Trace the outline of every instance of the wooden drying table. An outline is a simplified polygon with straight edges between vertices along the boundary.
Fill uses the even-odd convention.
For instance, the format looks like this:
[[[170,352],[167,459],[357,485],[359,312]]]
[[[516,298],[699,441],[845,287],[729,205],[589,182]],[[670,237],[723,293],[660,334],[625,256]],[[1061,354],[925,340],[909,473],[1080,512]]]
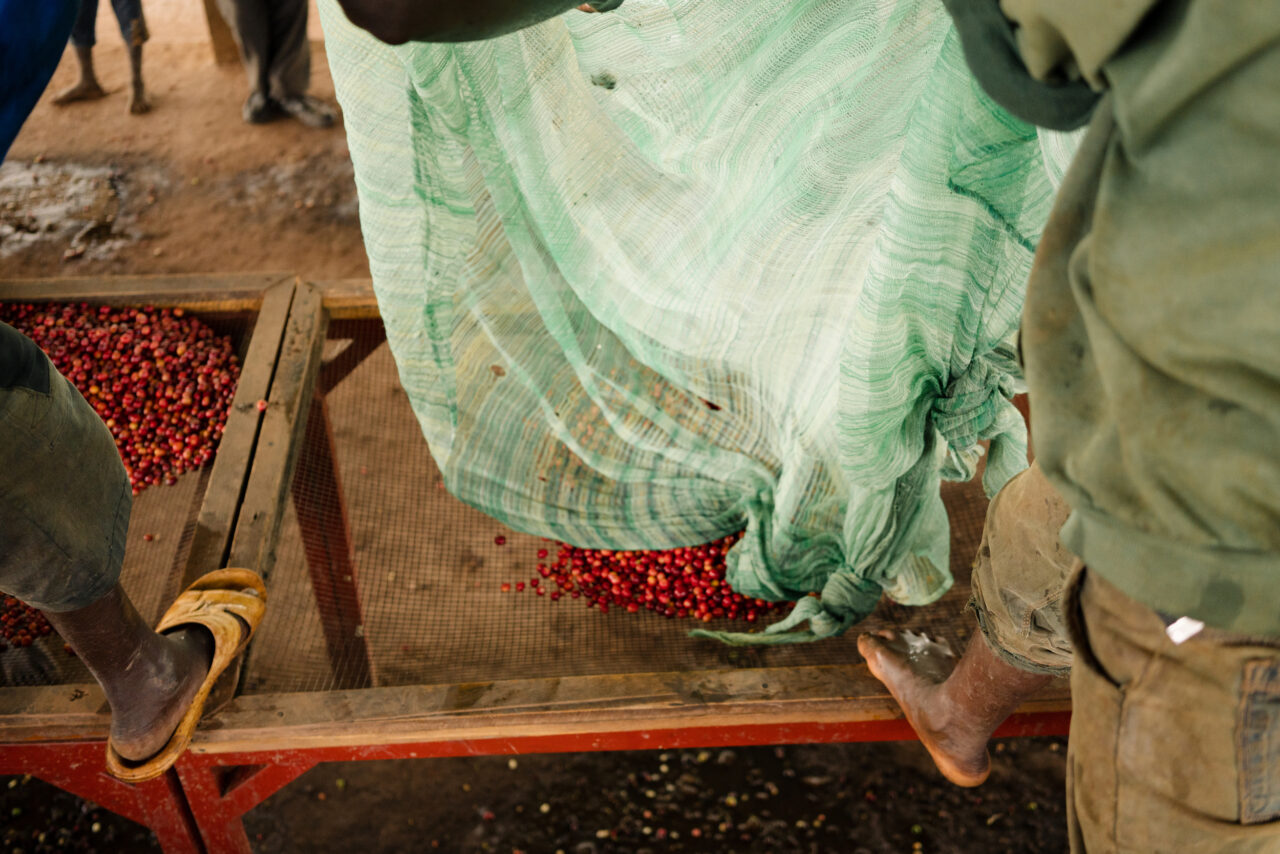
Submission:
[[[357,427],[390,431],[378,409],[342,414],[365,405],[343,401],[342,379],[361,369],[348,386],[375,396],[377,382],[396,383],[368,282],[300,283],[287,276],[116,279],[0,283],[0,300],[66,300],[181,306],[214,319],[255,318],[241,343],[244,374],[189,537],[190,547],[165,581],[166,603],[182,583],[222,564],[253,567],[268,577],[268,620],[253,641],[244,670],[225,677],[213,698],[221,710],[206,719],[175,769],[153,783],[130,787],[104,775],[102,756],[109,720],[101,692],[93,682],[0,690],[0,773],[30,773],[152,828],[166,851],[249,852],[240,816],[320,761],[907,739],[915,738],[893,701],[846,641],[830,642],[827,653],[734,651],[684,640],[684,627],[645,614],[572,617],[543,600],[494,599],[501,614],[519,614],[529,632],[554,619],[561,630],[593,631],[601,658],[556,671],[520,659],[469,668],[466,651],[435,658],[400,641],[405,608],[420,607],[423,621],[434,620],[428,602],[451,595],[484,598],[510,568],[510,549],[496,556],[479,546],[497,526],[458,504],[452,528],[485,527],[465,534],[458,554],[476,562],[422,582],[428,587],[467,572],[476,573],[475,590],[438,587],[416,607],[418,582],[400,588],[394,571],[358,562],[383,521],[382,510],[361,493]],[[1056,682],[1012,716],[997,736],[1066,734],[1070,704],[1066,682]],[[928,610],[884,605],[867,625],[918,624],[919,615],[934,613],[932,630],[963,644],[967,575],[957,572],[957,590]],[[386,393],[404,441],[403,481],[427,481],[439,474],[413,474],[412,455],[431,463],[404,399]],[[298,673],[272,669],[306,644],[310,631],[316,653]],[[505,636],[490,627],[476,629],[501,653]],[[436,490],[426,488],[408,501],[426,501]],[[429,649],[438,639],[427,631],[421,640]],[[271,403],[264,414],[253,404],[263,397]],[[665,646],[680,646],[680,653],[657,654]],[[509,531],[511,541],[537,541]]]

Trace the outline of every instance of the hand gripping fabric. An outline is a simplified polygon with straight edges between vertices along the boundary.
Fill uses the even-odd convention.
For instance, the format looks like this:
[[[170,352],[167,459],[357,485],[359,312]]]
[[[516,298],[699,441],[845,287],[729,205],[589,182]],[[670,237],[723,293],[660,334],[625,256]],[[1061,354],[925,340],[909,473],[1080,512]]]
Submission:
[[[501,39],[469,44],[385,46],[350,25],[332,0],[320,3],[328,55],[345,118],[374,286],[404,387],[451,492],[515,528],[587,547],[635,549],[695,544],[746,529],[728,559],[730,584],[748,596],[802,603],[779,631],[724,639],[752,643],[793,642],[837,635],[870,612],[882,591],[907,605],[932,602],[949,587],[947,521],[938,491],[940,477],[971,477],[980,439],[993,443],[985,484],[991,492],[1025,464],[1025,430],[1008,399],[1020,383],[1012,347],[1034,244],[1049,210],[1053,177],[1072,145],[1042,146],[1033,128],[1006,114],[978,91],[941,5],[931,0],[629,0],[608,16],[572,12]]]

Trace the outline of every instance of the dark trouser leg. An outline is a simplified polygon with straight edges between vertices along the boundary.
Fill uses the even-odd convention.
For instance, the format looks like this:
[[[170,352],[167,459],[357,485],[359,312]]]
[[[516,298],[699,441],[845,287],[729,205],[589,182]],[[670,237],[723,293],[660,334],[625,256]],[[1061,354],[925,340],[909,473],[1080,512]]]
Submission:
[[[80,8],[71,33],[71,41],[74,46],[92,48],[96,41],[96,23],[98,7],[98,0],[81,0]]]
[[[129,107],[130,113],[139,114],[149,111],[150,105],[146,97],[141,71],[142,53],[142,46],[150,37],[143,14],[140,0],[112,0],[113,8],[129,53],[131,76],[131,93]]]
[[[268,70],[269,95],[279,101],[290,96],[306,94],[310,82],[310,50],[307,34],[308,0],[267,0],[271,35],[272,52]]]
[[[0,467],[5,485],[0,492],[0,589],[43,610],[50,622],[81,657],[102,685],[113,710],[112,734],[122,755],[144,759],[164,744],[206,675],[211,657],[210,638],[202,630],[158,636],[143,621],[118,585],[131,506],[130,482],[110,432],[83,397],[55,369],[33,342],[0,322]]]
[[[72,30],[71,43],[75,50],[80,72],[80,78],[76,83],[59,93],[54,99],[54,104],[63,105],[77,101],[101,98],[106,94],[96,77],[92,57],[92,50],[96,40],[96,21],[98,5],[97,0],[82,0],[81,6]]]
[[[250,90],[249,98],[245,106],[244,117],[247,122],[266,121],[272,115],[267,100],[270,89],[270,73],[273,51],[270,0],[218,0],[218,7],[229,26],[239,46]]]
[[[271,0],[274,51],[269,75],[271,98],[286,114],[309,126],[320,128],[332,126],[335,118],[333,109],[323,102],[306,94],[310,80],[310,47],[307,38],[307,0]]]

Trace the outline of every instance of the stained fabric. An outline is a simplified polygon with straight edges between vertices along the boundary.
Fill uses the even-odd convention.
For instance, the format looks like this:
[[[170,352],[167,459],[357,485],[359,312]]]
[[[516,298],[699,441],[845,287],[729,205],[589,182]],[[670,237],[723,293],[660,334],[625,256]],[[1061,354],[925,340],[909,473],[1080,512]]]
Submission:
[[[337,95],[343,107],[374,286],[405,390],[451,493],[518,529],[592,548],[657,548],[700,543],[746,529],[728,557],[728,581],[745,595],[804,603],[784,631],[732,640],[790,642],[837,635],[868,613],[882,593],[914,606],[934,601],[950,586],[947,520],[938,490],[940,477],[972,478],[983,439],[991,441],[984,482],[991,493],[1025,465],[1025,424],[1007,399],[1021,388],[1014,341],[1030,260],[1071,140],[1040,137],[985,96],[967,70],[944,9],[934,2],[787,0],[629,0],[608,15],[573,12],[490,42],[388,46],[356,29],[332,0],[319,4]]]
[[[1120,4],[1091,28],[1061,26],[1057,35],[1078,57],[1097,56],[1109,87],[1061,189],[1029,287],[1022,334],[1038,460],[1046,477],[1072,508],[1061,539],[1093,572],[1152,609],[1240,634],[1280,638],[1280,291],[1276,286],[1280,260],[1280,105],[1272,94],[1280,89],[1280,3],[1237,4],[1229,0],[1166,0],[1152,6],[1138,27],[1132,25],[1133,3]],[[1019,2],[1026,21],[1053,24],[1061,4]],[[1099,44],[1118,46],[1110,55]]]
[[[1052,82],[1029,75],[1025,58],[1019,46],[1017,34],[1026,30],[1014,26],[993,0],[943,0],[960,36],[968,65],[987,93],[999,104],[1016,116],[1038,126],[1062,131],[1073,130],[1087,123],[1100,96],[1075,71],[1057,68]]]

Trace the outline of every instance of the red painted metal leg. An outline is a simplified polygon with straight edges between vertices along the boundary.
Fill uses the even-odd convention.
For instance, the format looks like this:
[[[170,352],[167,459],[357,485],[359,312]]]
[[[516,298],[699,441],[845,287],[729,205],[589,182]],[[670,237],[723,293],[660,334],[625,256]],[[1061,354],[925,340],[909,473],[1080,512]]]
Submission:
[[[105,742],[56,742],[0,746],[0,774],[26,773],[152,829],[166,854],[203,854],[204,849],[175,772],[171,771],[159,778],[142,784],[126,784],[105,773]]]
[[[188,808],[177,773],[170,769],[163,777],[137,786],[139,805],[145,817],[142,823],[154,832],[161,847],[168,854],[172,852],[196,852],[204,850],[199,841],[197,828]]]
[[[189,754],[184,755],[176,766],[193,817],[207,850],[219,854],[249,854],[251,847],[243,826],[242,816],[255,806],[315,765],[316,760],[295,751],[272,752],[269,764],[249,766],[225,766],[217,764],[219,758]]]
[[[317,393],[310,405],[305,435],[292,485],[292,493],[311,579],[321,619],[336,688],[343,689],[366,687],[372,684],[369,650],[363,636],[363,617],[355,578],[356,570],[340,480],[335,461],[333,437],[324,396]]]
[[[734,727],[707,725],[660,731],[630,731],[506,737],[476,740],[371,745],[343,745],[214,754],[185,754],[176,765],[188,804],[207,850],[217,853],[246,854],[250,849],[241,816],[321,761],[339,761],[649,749],[674,749],[782,744],[903,740],[915,739],[915,733],[903,718],[831,723],[765,724]],[[1067,734],[1070,716],[1068,712],[1015,714],[997,731],[996,736]]]

